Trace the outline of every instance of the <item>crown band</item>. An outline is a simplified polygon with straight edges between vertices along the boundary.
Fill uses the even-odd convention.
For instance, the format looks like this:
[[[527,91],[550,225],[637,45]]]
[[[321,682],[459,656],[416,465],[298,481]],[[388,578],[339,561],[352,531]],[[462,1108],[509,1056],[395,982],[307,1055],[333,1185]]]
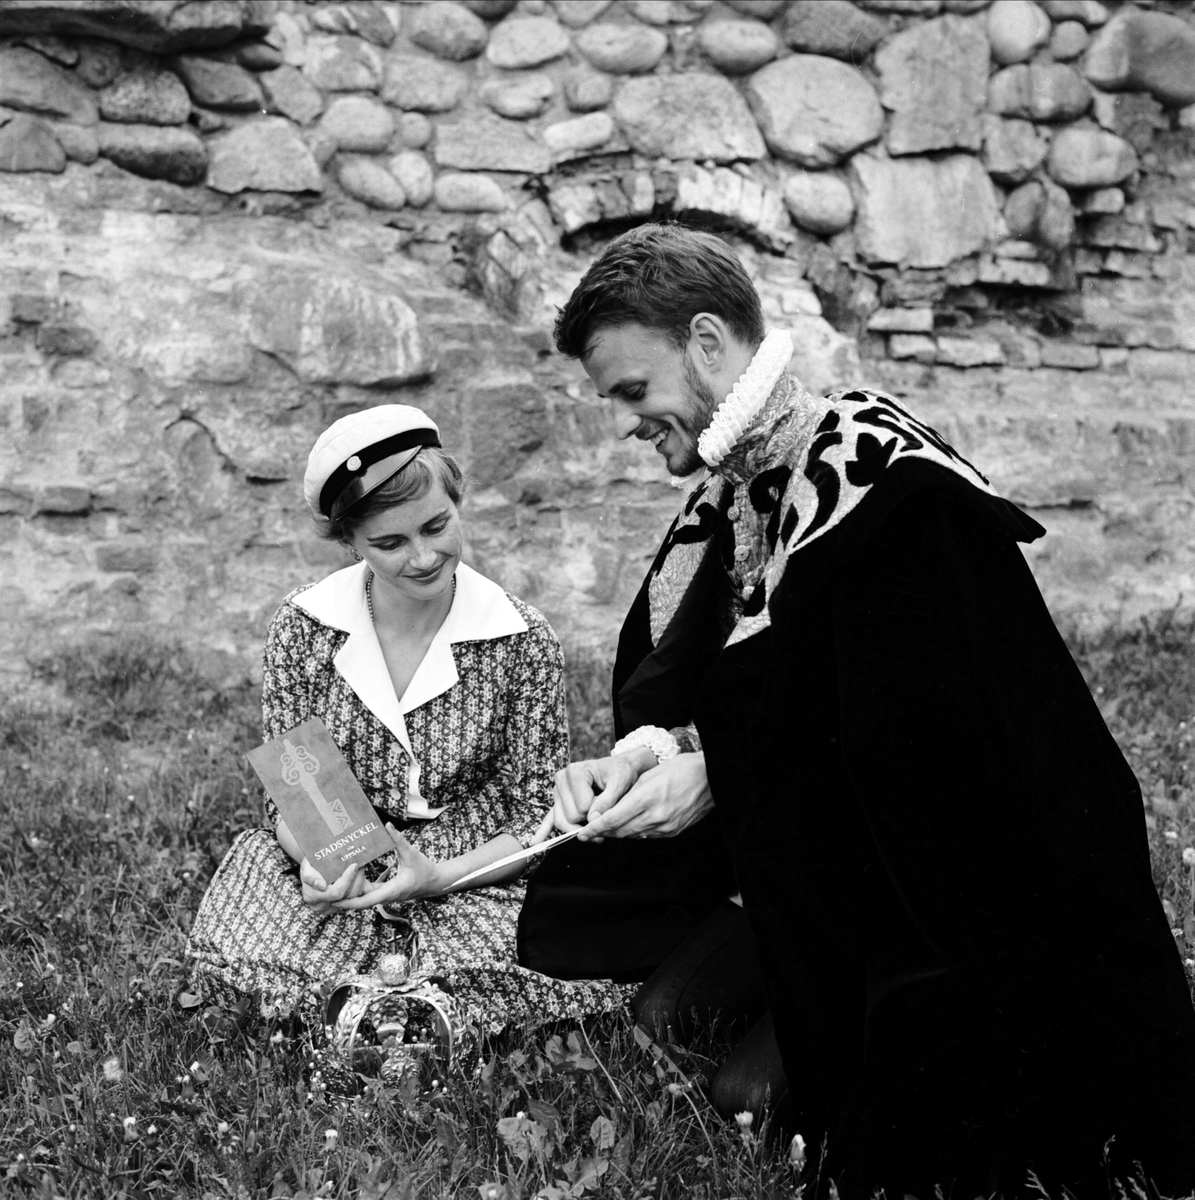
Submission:
[[[434,430],[421,428],[406,431],[362,449],[331,473],[320,492],[319,509],[329,520],[336,520],[355,504],[383,484],[404,467],[426,446],[441,446],[440,439]]]

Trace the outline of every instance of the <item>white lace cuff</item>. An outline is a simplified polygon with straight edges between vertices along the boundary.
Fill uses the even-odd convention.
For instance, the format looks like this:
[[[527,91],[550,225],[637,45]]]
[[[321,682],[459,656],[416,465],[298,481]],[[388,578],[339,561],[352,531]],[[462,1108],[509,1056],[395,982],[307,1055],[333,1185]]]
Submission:
[[[645,725],[636,729],[617,741],[612,749],[611,753],[616,754],[639,747],[644,747],[652,751],[659,763],[676,756],[680,751],[679,742],[673,734],[662,728],[650,725]]]

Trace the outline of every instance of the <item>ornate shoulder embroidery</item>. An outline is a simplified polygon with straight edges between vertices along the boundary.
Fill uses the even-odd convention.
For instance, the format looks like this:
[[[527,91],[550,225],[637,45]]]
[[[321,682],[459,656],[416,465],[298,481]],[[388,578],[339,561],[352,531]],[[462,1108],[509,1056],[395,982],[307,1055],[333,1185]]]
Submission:
[[[720,477],[710,476],[690,493],[682,510],[667,532],[648,581],[648,591],[651,641],[657,644],[675,613],[688,586],[701,563],[718,524],[720,504],[725,483]]]
[[[838,525],[860,502],[888,468],[902,458],[918,458],[938,464],[990,495],[995,494],[987,478],[947,443],[933,428],[916,418],[892,398],[880,392],[858,389],[814,401],[818,417],[807,449],[795,465],[781,501],[769,503],[769,535],[775,529],[779,535],[762,581],[746,604],[743,616],[726,644],[743,640],[769,625],[767,601],[783,576],[789,557]]]

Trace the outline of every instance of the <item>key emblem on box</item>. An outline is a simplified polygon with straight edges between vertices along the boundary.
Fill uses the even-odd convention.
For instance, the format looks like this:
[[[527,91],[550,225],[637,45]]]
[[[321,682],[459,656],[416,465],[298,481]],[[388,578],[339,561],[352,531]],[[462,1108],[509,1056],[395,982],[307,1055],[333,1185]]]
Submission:
[[[320,718],[314,717],[250,752],[247,756],[306,857],[329,883],[334,882],[351,863],[365,864],[394,849],[385,827]]]

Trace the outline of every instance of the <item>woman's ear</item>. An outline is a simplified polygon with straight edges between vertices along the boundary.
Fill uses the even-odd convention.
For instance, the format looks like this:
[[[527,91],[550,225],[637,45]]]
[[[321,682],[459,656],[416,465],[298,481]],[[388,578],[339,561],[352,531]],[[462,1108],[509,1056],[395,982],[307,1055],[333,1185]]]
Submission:
[[[348,540],[342,540],[340,543],[345,550],[349,553],[354,560],[358,562],[362,561],[362,556]]]

